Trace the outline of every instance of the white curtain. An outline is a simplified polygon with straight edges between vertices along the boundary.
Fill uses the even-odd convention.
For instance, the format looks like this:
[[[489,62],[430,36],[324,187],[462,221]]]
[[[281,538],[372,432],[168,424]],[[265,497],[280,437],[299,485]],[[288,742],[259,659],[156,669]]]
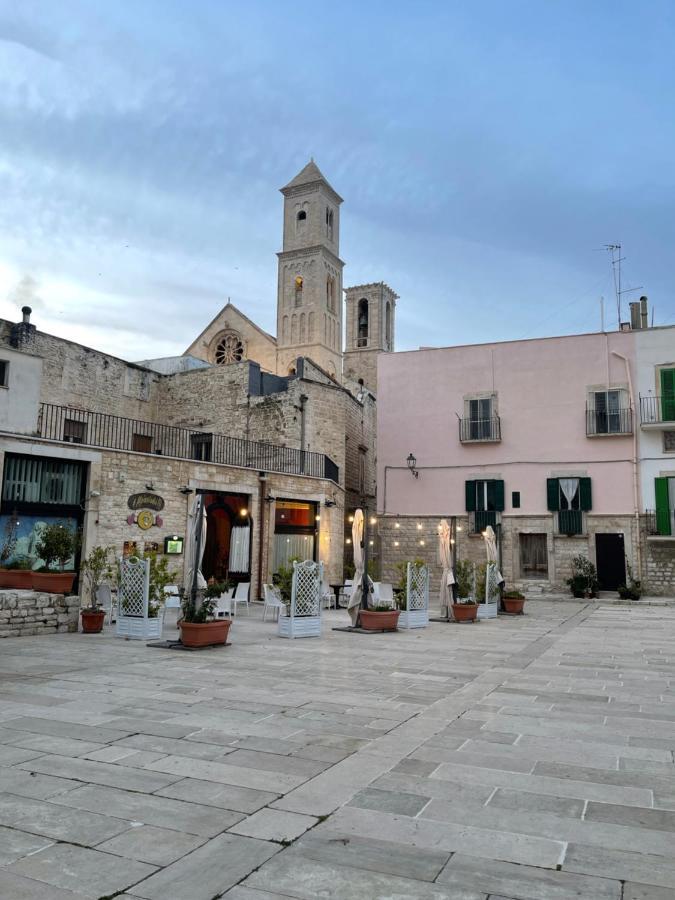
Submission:
[[[230,572],[235,573],[248,573],[249,569],[250,529],[250,525],[243,525],[241,526],[235,526],[231,529],[229,560],[228,567]]]
[[[354,627],[357,621],[362,598],[362,590],[364,570],[364,550],[363,546],[364,518],[362,509],[356,509],[354,516],[354,521],[352,527],[352,541],[355,571],[353,581],[353,587],[348,606],[348,611]]]
[[[281,534],[275,534],[274,557],[274,571],[278,571],[279,567],[289,565],[291,559],[298,558],[303,561],[314,559],[314,535],[290,534]]]
[[[579,487],[579,478],[561,478],[559,481],[560,487],[568,504],[568,508],[572,510],[572,503]]]

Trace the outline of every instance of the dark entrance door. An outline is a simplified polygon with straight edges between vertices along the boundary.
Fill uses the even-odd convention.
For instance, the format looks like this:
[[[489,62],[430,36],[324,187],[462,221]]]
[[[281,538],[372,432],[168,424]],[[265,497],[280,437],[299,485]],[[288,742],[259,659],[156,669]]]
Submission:
[[[624,542],[624,535],[616,533],[596,533],[596,558],[598,577],[601,590],[609,591],[615,590],[626,582]]]

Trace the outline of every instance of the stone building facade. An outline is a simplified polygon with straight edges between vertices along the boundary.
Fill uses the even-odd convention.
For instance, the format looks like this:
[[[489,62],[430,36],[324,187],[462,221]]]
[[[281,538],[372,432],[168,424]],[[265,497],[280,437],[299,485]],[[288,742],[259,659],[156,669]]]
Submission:
[[[24,527],[59,517],[83,530],[83,554],[96,545],[111,545],[119,552],[163,548],[166,537],[187,535],[196,493],[209,497],[209,545],[226,540],[230,553],[236,530],[248,529],[248,563],[236,580],[251,579],[251,596],[255,599],[287,553],[306,551],[324,562],[326,581],[342,580],[345,519],[364,498],[374,498],[376,481],[376,395],[342,374],[342,263],[339,257],[339,208],[341,200],[312,161],[284,189],[284,240],[279,258],[278,333],[275,339],[228,302],[180,357],[132,363],[38,330],[27,308],[20,323],[0,320],[0,372],[7,376],[0,392],[0,459],[3,475],[0,527],[18,510]],[[150,495],[147,517],[130,508],[131,498]],[[31,547],[36,531],[22,537],[22,546]],[[172,560],[181,581],[183,559]],[[68,503],[56,502],[68,493]],[[225,552],[221,568],[229,566]]]

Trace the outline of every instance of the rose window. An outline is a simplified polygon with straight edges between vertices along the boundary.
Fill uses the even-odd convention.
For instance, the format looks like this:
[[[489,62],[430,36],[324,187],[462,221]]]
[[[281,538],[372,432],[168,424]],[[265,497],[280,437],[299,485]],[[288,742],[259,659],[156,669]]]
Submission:
[[[235,333],[228,333],[221,338],[216,345],[215,354],[215,362],[219,365],[225,365],[239,362],[244,358],[245,352],[244,345],[240,337]]]

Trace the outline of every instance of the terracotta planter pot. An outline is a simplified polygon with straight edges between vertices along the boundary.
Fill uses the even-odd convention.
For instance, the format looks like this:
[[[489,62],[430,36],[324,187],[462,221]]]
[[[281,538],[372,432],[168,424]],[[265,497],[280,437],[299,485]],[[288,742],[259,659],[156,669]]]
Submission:
[[[96,634],[102,631],[105,618],[105,610],[81,610],[82,632],[86,634]]]
[[[75,576],[75,572],[43,572],[45,573],[34,572],[32,575],[32,586],[37,591],[60,594],[68,594],[72,589]]]
[[[452,604],[453,616],[457,622],[463,622],[467,621],[472,622],[476,620],[478,609],[478,604]]]
[[[33,572],[30,570],[0,570],[0,588],[13,589],[19,589],[30,590],[33,584]]]
[[[396,630],[400,613],[400,610],[383,611],[361,610],[359,618],[360,620],[360,627],[367,631]]]
[[[512,614],[522,614],[525,601],[525,599],[503,598],[504,612]]]
[[[202,647],[226,643],[231,624],[229,618],[216,621],[203,623],[187,623],[181,620],[180,624],[181,642],[188,647]]]

